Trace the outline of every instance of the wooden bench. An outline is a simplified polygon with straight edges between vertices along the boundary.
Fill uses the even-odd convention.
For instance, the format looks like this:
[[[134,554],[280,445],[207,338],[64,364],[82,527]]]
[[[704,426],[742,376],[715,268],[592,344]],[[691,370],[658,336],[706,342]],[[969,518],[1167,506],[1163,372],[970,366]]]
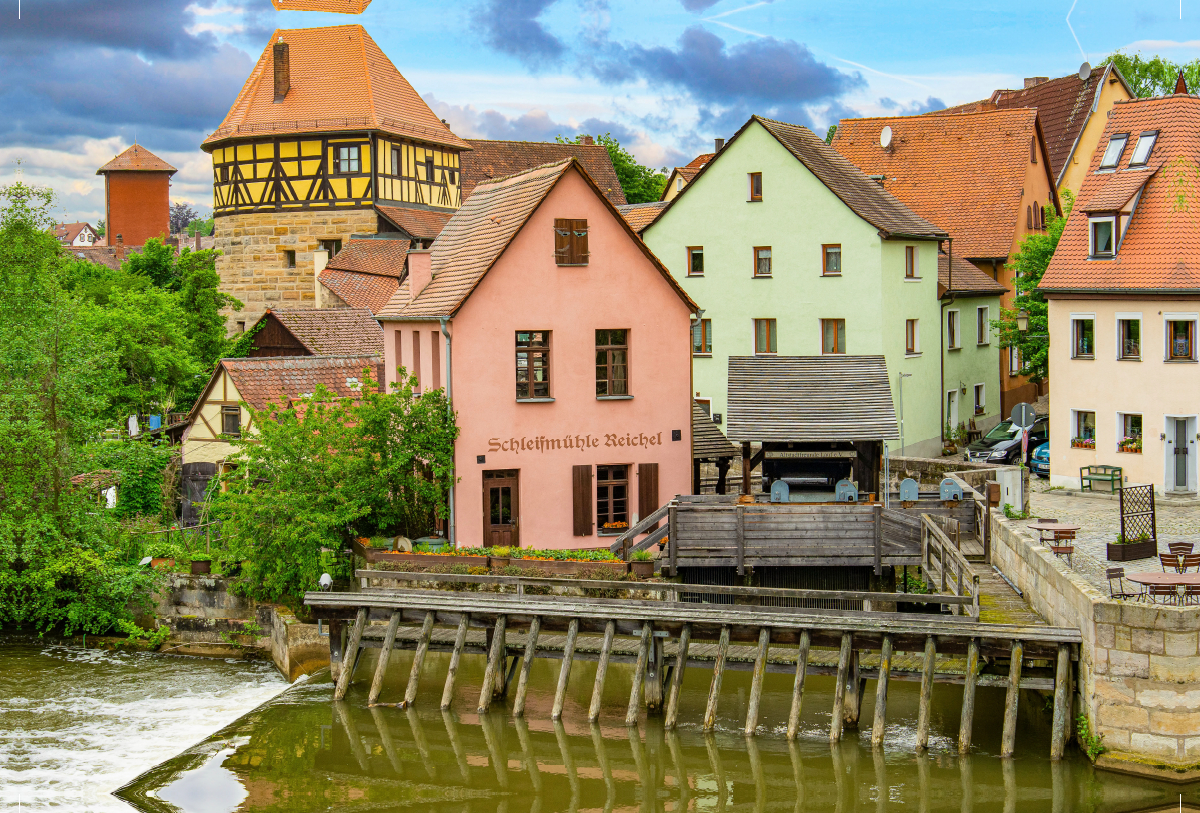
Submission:
[[[1122,485],[1122,467],[1103,464],[1081,466],[1080,473],[1080,490],[1092,491],[1092,482],[1108,482],[1114,494]]]

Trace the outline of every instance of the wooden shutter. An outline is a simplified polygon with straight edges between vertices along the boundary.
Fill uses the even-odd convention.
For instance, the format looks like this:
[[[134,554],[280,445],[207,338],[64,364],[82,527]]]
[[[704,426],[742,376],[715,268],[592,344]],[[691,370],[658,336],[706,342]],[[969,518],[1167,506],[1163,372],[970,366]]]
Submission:
[[[573,221],[566,219],[554,219],[554,253],[556,264],[565,265],[571,263],[572,233],[572,227]]]
[[[638,464],[638,493],[639,519],[644,519],[660,507],[659,498],[659,466],[658,463]]]
[[[593,532],[592,483],[592,467],[588,465],[575,465],[572,472],[573,510],[573,532],[575,536],[591,536]]]
[[[587,220],[571,220],[572,229],[571,236],[570,253],[571,257],[570,262],[577,265],[587,265],[589,257]]]

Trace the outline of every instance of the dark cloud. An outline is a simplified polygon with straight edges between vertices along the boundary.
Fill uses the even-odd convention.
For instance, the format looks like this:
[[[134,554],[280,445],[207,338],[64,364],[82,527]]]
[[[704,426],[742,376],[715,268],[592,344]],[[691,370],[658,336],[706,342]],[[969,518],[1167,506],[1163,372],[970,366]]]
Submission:
[[[933,111],[945,109],[947,104],[939,98],[929,95],[925,101],[915,100],[908,103],[898,102],[888,97],[879,98],[879,104],[886,109],[893,111],[898,115],[918,115]]]
[[[721,0],[681,0],[681,3],[686,10],[692,12],[697,12],[704,11],[717,4]]]
[[[559,60],[567,49],[561,41],[548,32],[538,19],[547,8],[558,0],[487,0],[475,8],[473,26],[489,46],[496,50],[514,57],[529,67],[535,68]]]

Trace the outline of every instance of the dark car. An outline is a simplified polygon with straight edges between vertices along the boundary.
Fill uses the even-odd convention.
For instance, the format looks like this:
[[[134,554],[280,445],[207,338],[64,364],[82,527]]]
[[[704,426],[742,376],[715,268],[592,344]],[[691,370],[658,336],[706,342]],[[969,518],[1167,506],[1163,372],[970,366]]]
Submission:
[[[1000,423],[980,439],[971,443],[967,448],[965,459],[971,462],[984,462],[1006,465],[1015,465],[1021,459],[1021,430],[1010,421],[1005,420]],[[1030,458],[1035,449],[1049,440],[1048,417],[1038,417],[1031,429],[1027,448]]]
[[[1030,468],[1033,473],[1043,479],[1048,479],[1050,475],[1050,448],[1049,443],[1044,443],[1035,449],[1030,462]]]

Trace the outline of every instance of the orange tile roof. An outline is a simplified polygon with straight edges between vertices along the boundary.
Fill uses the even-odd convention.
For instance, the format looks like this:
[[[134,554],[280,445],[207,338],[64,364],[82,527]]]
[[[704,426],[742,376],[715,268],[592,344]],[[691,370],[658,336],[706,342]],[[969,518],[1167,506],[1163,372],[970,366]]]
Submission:
[[[362,13],[370,4],[373,0],[271,0],[276,10],[319,11],[338,13],[355,14]]]
[[[646,203],[636,204],[629,204],[617,207],[622,216],[633,230],[640,234],[643,229],[650,224],[667,205],[666,200]]]
[[[401,285],[398,277],[325,268],[318,276],[320,283],[352,308],[362,308],[374,315],[384,308]]]
[[[1200,169],[1200,98],[1189,95],[1171,95],[1157,98],[1119,101],[1115,104],[1072,211],[1054,255],[1039,287],[1046,291],[1200,291],[1200,197],[1193,180]],[[1145,182],[1113,259],[1089,259],[1088,213],[1099,200],[1107,211],[1141,181]],[[1130,141],[1115,172],[1097,172],[1106,145],[1112,133],[1130,133]],[[1159,130],[1147,169],[1128,169],[1138,134],[1151,130]]]
[[[1157,167],[1148,167],[1137,170],[1126,170],[1106,178],[1101,188],[1088,198],[1087,202],[1080,207],[1084,212],[1091,213],[1114,212],[1123,209],[1144,186],[1157,171]]]
[[[451,212],[438,212],[420,209],[377,205],[375,209],[389,221],[415,239],[426,240],[435,240],[451,217]]]
[[[939,250],[938,261],[938,283],[939,297],[951,292],[961,296],[998,296],[1009,290],[1005,287],[975,265],[955,254],[951,262],[945,250]],[[949,272],[953,267],[953,275]]]
[[[106,267],[112,270],[119,270],[122,265],[122,259],[118,255],[117,247],[97,246],[86,247],[66,246],[64,250],[64,254],[83,260],[89,261]],[[132,251],[128,253],[136,253]]]
[[[330,259],[326,267],[335,270],[369,273],[400,278],[403,274],[410,243],[409,239],[390,239],[381,237],[350,239],[339,253]]]
[[[715,156],[715,153],[707,153],[699,155],[690,162],[683,168],[690,169],[699,170]]]
[[[840,121],[832,146],[870,176],[885,176],[883,186],[917,213],[946,230],[954,240],[954,253],[964,258],[1008,258],[1018,227],[1031,139],[1038,136],[1037,110],[1029,108],[971,113],[941,113],[916,116],[845,119]],[[884,126],[892,127],[892,147],[889,151],[880,147],[880,133]],[[1055,181],[1043,161],[1051,189]]]
[[[97,170],[96,174],[100,175],[114,171],[146,171],[176,173],[177,169],[136,143]]]
[[[83,222],[58,224],[55,228],[55,235],[59,240],[69,244],[73,242],[79,235],[85,227],[91,229],[90,224]]]
[[[233,381],[242,399],[256,409],[262,409],[272,402],[278,403],[309,396],[320,383],[337,396],[354,398],[360,394],[365,369],[370,369],[371,375],[378,378],[384,359],[374,355],[272,357],[223,359],[220,363]],[[193,413],[204,402],[202,397],[193,409]]]
[[[370,310],[357,308],[271,309],[261,319],[274,317],[299,341],[315,355],[357,355],[382,357],[384,352],[382,329]]]
[[[618,222],[627,225],[620,214],[575,158],[568,159],[527,170],[506,178],[479,183],[472,195],[454,215],[432,247],[431,265],[432,279],[414,298],[410,297],[407,278],[384,309],[376,315],[382,319],[428,319],[452,316],[495,263],[544,199],[567,172],[576,171],[590,185],[600,200],[605,202]],[[631,229],[629,237],[692,310],[697,307]]]
[[[231,138],[289,133],[377,130],[401,137],[464,150],[471,148],[443,124],[362,27],[356,24],[321,28],[276,30],[221,126],[201,144],[206,149]],[[289,45],[290,88],[284,100],[274,103],[273,45],[281,40]]]
[[[478,184],[486,180],[502,178],[536,167],[574,156],[614,206],[621,206],[627,202],[607,149],[600,144],[563,144],[548,142],[507,141],[468,139],[473,151],[460,157],[462,176],[462,196],[465,201]]]

